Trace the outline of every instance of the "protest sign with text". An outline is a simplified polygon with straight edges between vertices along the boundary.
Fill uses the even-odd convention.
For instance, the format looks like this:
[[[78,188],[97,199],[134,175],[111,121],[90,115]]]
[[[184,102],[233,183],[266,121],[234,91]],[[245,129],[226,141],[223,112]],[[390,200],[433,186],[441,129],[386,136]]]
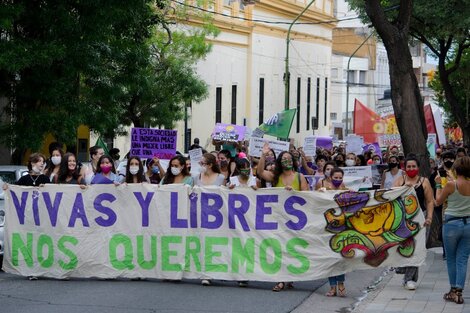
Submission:
[[[263,147],[265,142],[269,143],[270,148],[273,149],[277,157],[282,151],[289,151],[289,142],[284,141],[272,140],[265,139],[261,138],[251,137],[249,143],[249,155],[252,156],[257,157],[261,157]]]
[[[140,157],[144,159],[155,157],[162,159],[170,159],[175,156],[177,143],[177,131],[175,130],[156,129],[146,128],[131,128],[131,146],[130,155]]]
[[[183,185],[128,184],[116,187],[109,185],[94,185],[84,190],[75,185],[50,185],[39,188],[9,185],[6,197],[5,248],[4,271],[25,276],[68,277],[131,278],[137,277],[170,279],[193,278],[208,278],[230,280],[294,281],[319,279],[360,269],[395,266],[420,266],[426,258],[425,233],[421,225],[425,221],[413,188],[403,187],[387,191],[356,192],[348,191],[298,192],[277,188],[255,190],[218,187],[190,187]]]

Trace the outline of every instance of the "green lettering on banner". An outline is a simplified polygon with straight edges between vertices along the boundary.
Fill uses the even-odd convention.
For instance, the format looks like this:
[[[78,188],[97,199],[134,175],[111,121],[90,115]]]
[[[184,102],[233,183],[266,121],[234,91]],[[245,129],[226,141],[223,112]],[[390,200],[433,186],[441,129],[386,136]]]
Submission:
[[[118,270],[129,269],[135,268],[132,262],[133,258],[133,252],[132,243],[129,237],[121,234],[117,234],[112,237],[109,243],[109,255],[110,261],[113,267]],[[120,244],[124,247],[124,260],[117,260],[117,249]]]
[[[58,244],[58,249],[67,256],[70,260],[67,264],[63,260],[59,260],[58,263],[61,268],[65,270],[72,270],[76,268],[78,263],[78,260],[76,254],[65,246],[66,243],[69,243],[75,246],[78,244],[78,240],[74,237],[70,236],[63,236],[59,239]]]
[[[177,256],[177,251],[171,250],[169,249],[169,245],[172,243],[178,243],[178,244],[182,242],[182,237],[180,236],[164,236],[161,238],[162,260],[162,270],[165,271],[169,271],[178,272],[182,271],[182,267],[181,264],[174,264],[170,263],[170,257],[173,256]]]
[[[280,242],[277,240],[272,238],[270,239],[265,239],[261,242],[260,249],[260,265],[263,271],[268,274],[274,274],[280,271],[282,263],[282,250]],[[273,250],[273,256],[274,258],[272,263],[269,263],[267,259],[267,251],[269,248]]]
[[[228,245],[228,237],[205,237],[205,272],[228,272],[228,264],[213,264],[213,257],[221,257],[221,252],[213,251],[213,246],[216,245],[224,245],[224,246]]]
[[[151,236],[150,241],[150,248],[151,260],[147,261],[145,259],[144,248],[143,246],[144,236],[140,235],[138,236],[137,237],[137,262],[141,268],[148,270],[152,269],[156,266],[157,260],[157,237],[155,236]]]
[[[291,264],[287,266],[288,271],[293,274],[302,274],[308,271],[308,270],[310,266],[310,262],[308,258],[299,252],[294,248],[297,246],[302,246],[300,247],[305,248],[309,245],[307,241],[303,239],[299,238],[293,238],[287,242],[287,252],[292,256],[298,260],[302,264],[298,267],[291,265]]]
[[[15,267],[19,265],[18,256],[19,258],[19,250],[23,256],[25,262],[28,267],[33,267],[33,233],[26,233],[26,244],[22,239],[20,233],[12,233],[12,263]]]
[[[240,238],[233,238],[232,243],[232,265],[231,263],[233,273],[239,273],[239,266],[242,265],[242,266],[246,264],[246,273],[254,273],[254,256],[255,252],[254,243],[254,238],[247,239],[245,245],[243,246]]]
[[[185,252],[185,271],[190,271],[191,269],[191,259],[192,257],[197,272],[201,272],[201,263],[199,257],[199,255],[201,251],[201,244],[199,238],[194,236],[188,236],[190,237],[186,237]],[[190,247],[193,245],[194,243],[194,247]]]
[[[40,265],[45,268],[49,268],[53,265],[54,261],[54,250],[52,238],[50,236],[43,234],[41,234],[38,239],[37,246],[37,258]],[[47,258],[44,258],[44,246],[47,246]]]

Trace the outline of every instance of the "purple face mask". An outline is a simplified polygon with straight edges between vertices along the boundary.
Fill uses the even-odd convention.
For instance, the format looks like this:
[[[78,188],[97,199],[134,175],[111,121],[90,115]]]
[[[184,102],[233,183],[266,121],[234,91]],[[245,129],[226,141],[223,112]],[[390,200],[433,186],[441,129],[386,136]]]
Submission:
[[[338,180],[332,179],[332,183],[335,188],[337,188],[341,185],[343,181],[342,179],[340,180]]]

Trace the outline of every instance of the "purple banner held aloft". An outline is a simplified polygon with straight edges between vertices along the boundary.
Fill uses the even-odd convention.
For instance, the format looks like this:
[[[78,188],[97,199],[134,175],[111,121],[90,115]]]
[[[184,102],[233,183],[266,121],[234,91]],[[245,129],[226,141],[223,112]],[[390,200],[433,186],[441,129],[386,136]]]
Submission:
[[[318,136],[320,137],[316,137],[316,147],[321,147],[327,150],[331,150],[333,148],[333,144],[332,137],[324,137]]]
[[[155,157],[162,159],[170,159],[176,154],[177,136],[177,131],[175,130],[156,129],[146,128],[131,128],[131,147],[130,156],[138,156],[145,159]]]
[[[245,133],[246,131],[246,127],[237,125],[217,123],[213,131],[211,136],[214,140],[228,142],[236,142],[244,140]]]
[[[373,155],[378,155],[382,160],[382,156],[381,149],[378,143],[376,141],[375,143],[367,144],[363,146],[363,153],[364,153],[368,151],[372,151]]]

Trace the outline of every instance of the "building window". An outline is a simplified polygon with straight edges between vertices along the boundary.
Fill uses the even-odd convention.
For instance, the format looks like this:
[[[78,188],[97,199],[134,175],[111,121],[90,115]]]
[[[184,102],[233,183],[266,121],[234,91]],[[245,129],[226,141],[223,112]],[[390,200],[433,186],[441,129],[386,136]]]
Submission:
[[[366,82],[366,73],[368,72],[364,71],[359,71],[359,83],[361,84],[365,84]]]
[[[309,77],[307,81],[307,115],[306,124],[306,128],[307,132],[310,128],[310,124],[311,106],[311,78]]]
[[[348,73],[348,82],[351,83],[355,83],[355,71],[353,70],[349,70]]]
[[[222,87],[217,87],[216,90],[216,111],[215,122],[217,123],[221,123],[222,117]]]
[[[316,113],[315,117],[317,118],[317,126],[319,123],[319,118],[320,100],[320,77],[317,77],[316,92]]]
[[[297,79],[297,102],[296,100],[297,110],[296,117],[297,123],[296,132],[299,133],[300,131],[300,110],[301,92],[301,79],[299,76]]]
[[[236,125],[237,115],[237,85],[232,85],[231,105],[231,124],[232,124]]]
[[[330,120],[336,120],[337,118],[337,113],[333,112],[331,112],[330,115]]]
[[[328,79],[329,78],[325,77],[325,84],[324,91],[325,89],[324,102],[324,126],[328,125],[327,124],[327,111],[328,93]]]
[[[331,75],[332,79],[335,78],[335,79],[338,78],[338,68],[332,68],[331,71]]]
[[[260,78],[259,81],[259,125],[263,123],[264,121],[264,78]]]

